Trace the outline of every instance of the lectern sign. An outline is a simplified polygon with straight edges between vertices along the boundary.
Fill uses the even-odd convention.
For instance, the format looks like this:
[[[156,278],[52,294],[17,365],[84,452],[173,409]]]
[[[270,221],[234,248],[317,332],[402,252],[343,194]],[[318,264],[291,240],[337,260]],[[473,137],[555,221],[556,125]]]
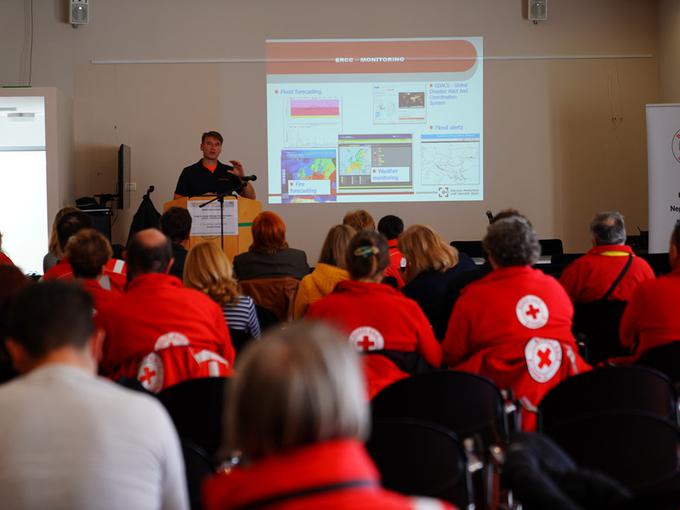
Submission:
[[[204,200],[190,200],[187,204],[187,208],[192,218],[191,236],[221,236],[220,213],[220,204],[217,200],[202,208],[200,206],[211,199]],[[224,200],[224,235],[238,235],[238,200]]]

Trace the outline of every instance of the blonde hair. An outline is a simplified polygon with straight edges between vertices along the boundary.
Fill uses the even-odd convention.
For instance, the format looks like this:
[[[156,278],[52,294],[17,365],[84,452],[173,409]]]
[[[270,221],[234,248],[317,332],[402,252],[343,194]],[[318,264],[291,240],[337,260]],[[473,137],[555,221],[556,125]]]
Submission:
[[[347,269],[347,251],[351,240],[355,234],[355,230],[350,225],[335,225],[329,231],[322,247],[319,259],[319,263],[329,264],[343,269]]]
[[[403,232],[398,239],[398,248],[408,262],[404,275],[406,282],[410,281],[423,271],[431,269],[442,272],[454,267],[458,262],[458,251],[453,247],[445,243],[437,233],[429,227],[424,225],[413,225]]]
[[[48,246],[48,252],[58,258],[63,258],[64,254],[60,246],[57,230],[57,226],[62,217],[67,214],[81,211],[77,208],[72,206],[66,206],[59,210],[55,216],[52,224]]]
[[[183,282],[186,287],[198,290],[204,293],[221,306],[234,302],[240,294],[240,289],[237,281],[233,276],[232,265],[224,253],[217,244],[210,242],[203,242],[192,247],[187,256],[184,267]]]
[[[347,212],[343,219],[343,224],[351,226],[358,233],[364,230],[375,230],[375,222],[372,216],[365,210],[361,209],[359,210]]]
[[[339,438],[355,438],[364,439],[368,431],[369,419],[363,376],[357,354],[348,343],[345,336],[320,323],[296,323],[282,330],[271,332],[260,341],[252,343],[238,360],[236,373],[227,398],[226,434],[228,451],[240,450],[245,460],[255,460],[291,448]]]

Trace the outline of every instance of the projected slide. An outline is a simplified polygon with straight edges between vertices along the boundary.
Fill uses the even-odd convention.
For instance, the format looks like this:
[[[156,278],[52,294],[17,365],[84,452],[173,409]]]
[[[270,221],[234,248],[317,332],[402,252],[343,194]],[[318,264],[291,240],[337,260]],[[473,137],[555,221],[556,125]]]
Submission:
[[[483,41],[481,37],[465,38],[395,39],[266,40],[267,70],[268,179],[269,203],[445,201],[483,200]]]

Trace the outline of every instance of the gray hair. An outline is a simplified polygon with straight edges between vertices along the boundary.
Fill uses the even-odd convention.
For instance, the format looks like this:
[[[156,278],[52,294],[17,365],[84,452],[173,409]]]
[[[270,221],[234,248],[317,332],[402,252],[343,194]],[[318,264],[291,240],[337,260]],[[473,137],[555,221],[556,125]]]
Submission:
[[[228,399],[226,425],[227,451],[240,450],[245,460],[255,460],[289,448],[340,438],[366,438],[369,425],[369,417],[364,380],[357,353],[350,346],[345,336],[320,323],[297,323],[280,330],[274,331],[249,346],[239,359]]]
[[[626,234],[623,216],[619,212],[611,211],[601,212],[596,214],[590,225],[590,230],[593,236],[594,241],[596,245],[613,245],[624,244],[626,240]]]
[[[488,227],[487,233],[483,241],[484,250],[494,261],[500,267],[531,265],[538,260],[541,250],[537,236],[530,223],[526,218],[519,216],[512,216],[496,221]]]

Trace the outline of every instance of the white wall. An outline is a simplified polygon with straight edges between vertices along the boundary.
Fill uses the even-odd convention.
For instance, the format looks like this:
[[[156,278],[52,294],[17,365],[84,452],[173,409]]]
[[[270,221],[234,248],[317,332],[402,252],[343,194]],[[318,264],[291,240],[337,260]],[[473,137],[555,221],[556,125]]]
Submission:
[[[92,65],[90,60],[131,59],[263,58],[265,38],[483,36],[486,56],[552,55],[656,55],[658,44],[657,3],[644,0],[551,0],[548,22],[534,25],[523,18],[521,0],[423,0],[416,4],[402,0],[348,0],[341,2],[255,0],[250,2],[211,0],[184,2],[173,0],[92,0],[92,24],[74,30],[64,22],[66,1],[35,1],[33,83],[58,86],[74,99],[76,194],[113,191],[116,146],[125,142],[133,149],[133,178],[138,187],[132,201],[137,204],[149,183],[156,185],[155,201],[158,207],[171,196],[180,168],[198,159],[199,133],[214,128],[226,135],[224,159],[239,159],[261,177],[255,189],[265,197],[266,153],[265,75],[262,64]],[[377,217],[391,212],[401,215],[407,223],[429,223],[449,239],[476,239],[484,235],[484,210],[515,206],[530,216],[543,237],[562,237],[570,251],[588,247],[587,221],[597,209],[621,209],[634,232],[634,225],[647,226],[647,202],[644,104],[658,101],[659,69],[655,58],[576,60],[494,60],[485,62],[485,202],[479,203],[372,205],[365,207]],[[290,244],[307,250],[313,261],[326,229],[356,205],[325,204],[271,207],[287,219]],[[27,73],[22,60],[24,11],[20,1],[0,4],[0,83],[20,83]],[[128,211],[118,220],[118,240],[123,239],[132,214]]]

